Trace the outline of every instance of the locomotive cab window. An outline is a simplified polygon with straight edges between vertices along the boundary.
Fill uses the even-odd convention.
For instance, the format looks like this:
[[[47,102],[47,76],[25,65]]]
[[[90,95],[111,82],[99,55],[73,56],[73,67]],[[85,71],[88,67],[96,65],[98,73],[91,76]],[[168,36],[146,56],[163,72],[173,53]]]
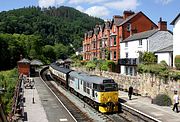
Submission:
[[[109,84],[104,84],[104,87],[105,91],[118,91],[118,87],[117,83],[110,83],[112,84],[107,83]]]

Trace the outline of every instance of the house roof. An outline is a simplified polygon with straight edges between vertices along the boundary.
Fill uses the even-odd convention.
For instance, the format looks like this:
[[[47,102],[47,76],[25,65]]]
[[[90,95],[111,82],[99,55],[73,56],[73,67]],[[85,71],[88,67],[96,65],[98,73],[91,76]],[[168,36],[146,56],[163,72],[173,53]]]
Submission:
[[[124,24],[130,20],[138,14],[141,12],[137,12],[139,13],[136,13],[132,15],[127,18],[122,22],[118,25],[120,26]]]
[[[44,64],[39,60],[35,59],[33,60],[32,60],[30,64],[33,65],[38,65],[39,66]]]
[[[121,24],[124,20],[121,16],[115,15],[117,17],[113,18],[112,23],[113,24],[117,26]]]
[[[136,40],[143,39],[145,39],[151,36],[157,32],[158,30],[159,29],[154,29],[152,30],[151,30],[143,32],[138,33],[131,36],[130,36],[124,40],[123,39],[122,43],[125,42]]]
[[[91,37],[93,36],[93,31],[91,29],[88,33],[88,36]]]
[[[173,45],[173,37],[172,33],[171,33],[168,31],[159,31],[153,34],[153,35],[148,38],[149,42],[149,51],[151,52],[155,52],[159,50],[163,49],[171,45]]]
[[[156,52],[160,52],[158,53],[163,52],[173,52],[173,45],[169,45],[171,46],[168,46],[162,49],[156,51]]]
[[[94,30],[94,34],[97,35],[98,35],[100,28],[99,27],[95,27]]]
[[[174,25],[176,21],[180,16],[180,12],[176,17],[176,18],[169,24]]]
[[[121,26],[129,21],[139,14],[143,14],[143,16],[144,16],[148,19],[155,25],[157,26],[152,20],[147,17],[144,13],[140,11],[141,12],[138,12],[132,15],[127,18],[117,26]]]
[[[28,59],[23,58],[22,60],[18,61],[18,63],[29,63],[30,65],[30,60]]]

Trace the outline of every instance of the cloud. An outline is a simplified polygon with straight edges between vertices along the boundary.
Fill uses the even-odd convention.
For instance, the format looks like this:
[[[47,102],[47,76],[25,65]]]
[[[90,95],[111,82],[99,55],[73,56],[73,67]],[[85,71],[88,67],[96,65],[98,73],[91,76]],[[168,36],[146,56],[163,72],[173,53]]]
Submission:
[[[102,18],[108,16],[110,13],[108,9],[106,7],[102,6],[93,6],[91,7],[86,10],[85,9],[85,13],[89,14],[89,15]]]
[[[173,1],[174,0],[156,0],[156,3],[163,3],[161,4],[166,5]]]
[[[102,3],[107,1],[109,0],[69,0],[69,4],[77,4],[75,5],[80,4],[84,4],[82,3],[91,4]]]
[[[85,10],[82,6],[77,6],[76,9],[82,12],[86,11]]]
[[[120,10],[125,10],[129,9],[134,10],[138,7],[136,6],[139,6],[139,4],[137,0],[123,0],[119,1],[115,1],[103,3],[105,4],[103,5],[109,8]]]
[[[40,7],[45,7],[46,8],[50,6],[54,6],[63,4],[63,2],[64,4],[66,0],[38,0],[38,3]]]

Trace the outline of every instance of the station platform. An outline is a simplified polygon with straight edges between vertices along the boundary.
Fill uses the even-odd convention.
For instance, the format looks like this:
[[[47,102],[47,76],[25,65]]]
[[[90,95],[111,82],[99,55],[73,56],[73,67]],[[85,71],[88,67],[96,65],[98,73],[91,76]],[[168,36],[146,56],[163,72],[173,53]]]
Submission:
[[[35,86],[33,89],[27,88],[29,89],[24,89],[24,96],[25,100],[24,107],[24,117],[25,115],[24,120],[26,122],[48,122],[46,114],[41,102],[39,95]],[[33,95],[34,97],[34,104],[33,101]]]
[[[166,106],[159,106],[151,103],[151,99],[147,97],[139,96],[132,95],[134,96],[132,96],[132,100],[129,100],[128,97],[128,93],[123,91],[119,91],[119,98],[123,99],[124,103],[125,104],[133,108],[138,110],[139,111],[159,120],[159,122],[180,122],[180,112],[179,113],[177,113],[174,111],[172,109],[173,106],[168,107]],[[180,107],[179,106],[179,111],[180,111]]]
[[[41,77],[34,77],[35,85],[35,86],[32,90],[31,88],[27,89],[24,89],[24,98],[25,96],[24,111],[25,117],[24,122],[62,122],[60,121],[67,122],[72,122],[76,121],[74,119],[64,107],[64,105],[59,102],[59,101],[49,89],[43,82],[40,78]],[[34,104],[33,101],[33,96],[34,98]]]

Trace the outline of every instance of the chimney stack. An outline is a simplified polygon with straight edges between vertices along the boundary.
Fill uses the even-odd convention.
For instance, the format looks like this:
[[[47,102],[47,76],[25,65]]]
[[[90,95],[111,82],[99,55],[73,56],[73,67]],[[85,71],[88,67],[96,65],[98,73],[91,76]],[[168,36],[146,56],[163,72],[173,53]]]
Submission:
[[[162,21],[162,20],[161,16],[160,19],[158,23],[158,29],[162,31],[166,31],[167,29],[167,22],[166,21]]]
[[[136,13],[134,12],[130,10],[131,11],[124,11],[123,14],[123,19],[125,19],[134,14]]]

